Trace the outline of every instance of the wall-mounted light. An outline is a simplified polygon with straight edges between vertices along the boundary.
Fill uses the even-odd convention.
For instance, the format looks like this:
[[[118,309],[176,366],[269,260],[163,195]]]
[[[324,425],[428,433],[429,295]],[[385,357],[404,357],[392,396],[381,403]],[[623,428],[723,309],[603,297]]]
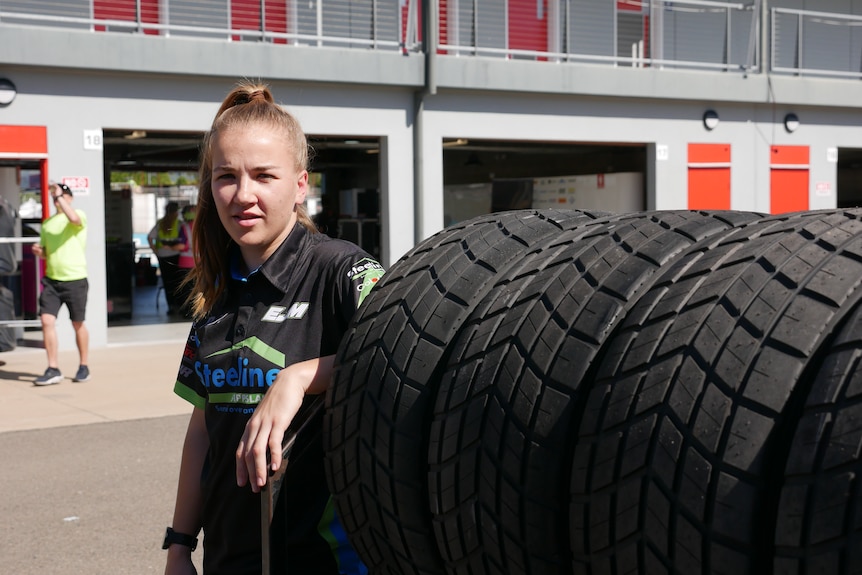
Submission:
[[[704,112],[702,120],[704,125],[707,130],[712,130],[718,126],[719,122],[719,117],[717,113],[713,110],[708,110]]]
[[[800,123],[799,119],[796,114],[792,113],[788,113],[784,118],[784,124],[785,128],[788,133],[792,133],[799,127]]]
[[[16,86],[9,80],[4,78],[0,78],[0,106],[7,106],[14,100],[17,94]]]
[[[129,134],[122,136],[128,140],[133,140],[145,138],[147,137],[147,132],[143,130],[134,130]]]

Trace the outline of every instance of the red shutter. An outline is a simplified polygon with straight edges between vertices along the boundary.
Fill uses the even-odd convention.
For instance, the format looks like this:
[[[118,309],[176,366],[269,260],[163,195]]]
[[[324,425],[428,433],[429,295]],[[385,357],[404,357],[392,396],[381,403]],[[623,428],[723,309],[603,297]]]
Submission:
[[[645,14],[649,12],[649,0],[617,0],[617,10],[621,11],[643,13]]]
[[[265,0],[265,7],[266,12],[265,17],[265,29],[270,32],[286,33],[288,29],[287,14],[287,2],[284,0]],[[273,39],[273,43],[280,44],[287,44],[287,40],[282,38]]]
[[[438,32],[439,42],[440,45],[447,45],[449,42],[448,33],[449,25],[448,21],[449,17],[449,11],[448,0],[439,0],[439,28]],[[438,49],[438,54],[446,54],[446,50]],[[422,14],[421,3],[417,5],[420,15]],[[420,22],[422,21],[420,17]],[[455,40],[457,43],[457,38]]]
[[[547,11],[547,0],[508,0],[508,49],[546,52],[548,48]]]
[[[231,28],[237,30],[261,31],[261,0],[232,0],[230,4],[231,8]],[[287,33],[287,6],[285,0],[265,0],[264,5],[265,31],[283,33]],[[235,42],[242,40],[243,36],[233,34],[232,38]],[[279,44],[287,43],[286,39],[280,38],[272,42]]]
[[[98,20],[114,20],[136,22],[138,17],[136,0],[93,0],[94,18]],[[145,23],[159,23],[159,0],[141,0],[141,21]],[[144,34],[159,35],[158,29],[144,28]],[[104,31],[106,26],[95,26],[96,31]]]

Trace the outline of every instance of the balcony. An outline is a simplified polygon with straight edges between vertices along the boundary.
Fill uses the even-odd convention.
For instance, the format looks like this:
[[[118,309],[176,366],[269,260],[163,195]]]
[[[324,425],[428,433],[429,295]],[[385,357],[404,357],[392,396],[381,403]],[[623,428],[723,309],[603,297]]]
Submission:
[[[781,74],[858,79],[862,78],[862,16],[773,8],[771,12],[771,57],[770,68],[773,73]]]
[[[0,5],[0,23],[27,26],[39,26],[115,34],[139,34],[155,36],[216,39],[228,42],[250,41],[299,46],[328,46],[397,51],[418,51],[416,2],[393,0],[369,0],[358,2],[343,0],[290,1],[257,0],[1,0]]]
[[[530,61],[547,65],[584,64],[611,67],[700,70],[743,75],[760,72],[765,61],[773,74],[854,79],[862,78],[862,15],[803,11],[780,7],[781,0],[772,0],[765,25],[761,0],[739,3],[710,0],[624,0],[593,2],[578,0],[437,0],[438,12],[428,17],[437,31],[433,52],[441,58],[484,58],[503,61]],[[0,26],[89,32],[95,34],[211,40],[226,43],[255,43],[273,46],[347,49],[408,55],[423,53],[422,2],[415,0],[0,0]]]
[[[753,5],[701,0],[663,1],[633,0],[585,3],[581,0],[568,0],[547,3],[547,12],[544,3],[510,0],[505,11],[494,10],[490,1],[454,2],[450,0],[447,10],[440,13],[441,53],[457,56],[485,56],[509,59],[526,59],[539,61],[592,63],[612,66],[678,68],[730,71],[749,71],[757,67],[759,24]]]

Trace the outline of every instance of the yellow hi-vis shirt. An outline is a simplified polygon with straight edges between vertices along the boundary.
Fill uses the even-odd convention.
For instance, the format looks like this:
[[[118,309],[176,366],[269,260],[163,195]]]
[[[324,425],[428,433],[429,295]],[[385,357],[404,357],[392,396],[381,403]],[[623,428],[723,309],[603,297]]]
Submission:
[[[40,235],[40,242],[46,252],[46,277],[56,281],[72,281],[87,278],[86,254],[87,222],[85,213],[80,210],[75,210],[81,221],[81,226],[73,226],[62,212],[52,216],[43,222]]]

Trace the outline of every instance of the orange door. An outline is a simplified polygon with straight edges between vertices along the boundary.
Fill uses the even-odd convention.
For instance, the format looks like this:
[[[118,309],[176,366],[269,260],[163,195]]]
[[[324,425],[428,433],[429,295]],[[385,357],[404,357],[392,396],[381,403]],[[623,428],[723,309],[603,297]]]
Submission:
[[[727,210],[731,208],[730,193],[730,172],[731,148],[730,144],[688,144],[688,208],[692,210]]]
[[[770,162],[770,213],[774,214],[809,210],[809,146],[772,146]]]

